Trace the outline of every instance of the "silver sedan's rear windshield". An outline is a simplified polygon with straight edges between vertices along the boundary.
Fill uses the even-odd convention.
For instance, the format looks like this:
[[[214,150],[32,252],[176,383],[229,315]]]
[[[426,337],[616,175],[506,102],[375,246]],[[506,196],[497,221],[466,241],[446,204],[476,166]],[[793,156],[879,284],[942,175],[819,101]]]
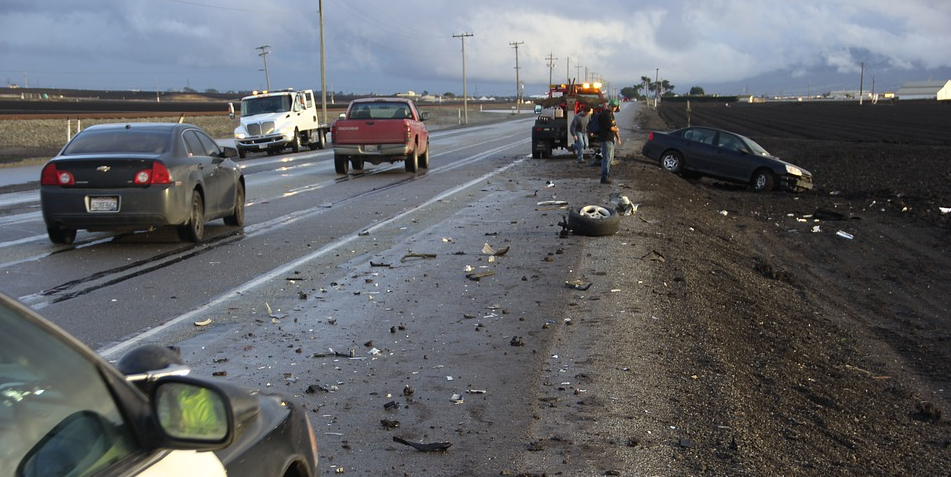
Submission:
[[[94,131],[84,131],[76,136],[67,146],[62,155],[103,154],[123,153],[130,154],[163,154],[169,146],[169,133],[162,131],[155,131],[122,129],[123,130]]]

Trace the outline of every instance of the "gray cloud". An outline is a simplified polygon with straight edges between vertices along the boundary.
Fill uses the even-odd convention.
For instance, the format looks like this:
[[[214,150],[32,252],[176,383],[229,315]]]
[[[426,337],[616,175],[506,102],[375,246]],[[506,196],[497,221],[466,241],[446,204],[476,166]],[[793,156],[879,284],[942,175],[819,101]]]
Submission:
[[[373,1],[369,0],[323,0],[328,86],[337,91],[386,94],[404,90],[462,93],[461,40],[452,35],[472,33],[466,40],[466,74],[470,94],[513,94],[515,90],[515,42],[519,42],[519,76],[529,93],[544,91],[550,74],[555,81],[595,75],[620,88],[658,71],[682,92],[697,84],[712,92],[735,93],[741,83],[750,93],[799,90],[837,84],[857,75],[863,61],[868,72],[893,83],[945,74],[951,69],[950,3],[942,0],[909,0],[899,7],[891,0],[802,0],[798,2],[749,0],[638,2],[606,0],[579,11],[553,8],[548,0],[449,2],[434,0]],[[264,3],[247,0],[106,0],[33,2],[9,0],[0,5],[0,81],[46,87],[105,89],[194,89],[243,90],[264,88],[265,76],[258,46],[269,45],[268,71],[272,87],[320,88],[318,2],[298,0]]]

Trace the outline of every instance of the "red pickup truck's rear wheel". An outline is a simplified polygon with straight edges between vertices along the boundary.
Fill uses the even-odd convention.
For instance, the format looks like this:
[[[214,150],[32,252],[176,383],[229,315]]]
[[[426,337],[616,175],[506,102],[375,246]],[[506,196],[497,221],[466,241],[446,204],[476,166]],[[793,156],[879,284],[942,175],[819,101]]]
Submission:
[[[430,147],[429,143],[426,144],[426,150],[423,155],[419,157],[418,167],[422,168],[429,169]]]
[[[405,171],[411,173],[416,173],[418,169],[418,162],[419,158],[418,145],[415,145],[412,153],[404,162],[405,167]]]
[[[339,174],[348,174],[349,170],[349,163],[347,157],[345,156],[335,154],[334,159],[335,171]]]
[[[364,158],[355,156],[351,158],[350,163],[351,169],[355,172],[363,172],[365,164]]]

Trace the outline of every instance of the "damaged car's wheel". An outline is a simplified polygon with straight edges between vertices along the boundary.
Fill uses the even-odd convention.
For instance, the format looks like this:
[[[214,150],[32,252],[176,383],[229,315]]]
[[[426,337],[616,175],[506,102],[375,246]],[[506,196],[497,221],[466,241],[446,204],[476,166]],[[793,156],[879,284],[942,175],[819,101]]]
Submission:
[[[619,230],[620,218],[615,211],[607,208],[595,205],[587,205],[579,208],[570,210],[568,217],[568,226],[576,235],[595,236],[607,236],[615,234]]]

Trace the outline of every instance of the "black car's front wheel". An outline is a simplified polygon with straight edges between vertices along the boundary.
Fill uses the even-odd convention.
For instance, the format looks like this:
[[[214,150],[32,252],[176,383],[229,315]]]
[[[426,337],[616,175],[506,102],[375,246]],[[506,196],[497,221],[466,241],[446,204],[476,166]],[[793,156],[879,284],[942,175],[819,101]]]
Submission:
[[[765,192],[773,190],[775,186],[775,176],[770,170],[764,169],[760,169],[755,172],[751,183],[754,191],[761,192]]]
[[[184,241],[199,242],[203,239],[204,229],[204,213],[203,200],[199,192],[194,190],[192,196],[189,219],[186,223],[179,226],[178,229],[179,237]]]
[[[670,172],[677,173],[681,172],[683,168],[683,156],[678,151],[670,150],[663,153],[660,158],[660,163],[662,168]]]

